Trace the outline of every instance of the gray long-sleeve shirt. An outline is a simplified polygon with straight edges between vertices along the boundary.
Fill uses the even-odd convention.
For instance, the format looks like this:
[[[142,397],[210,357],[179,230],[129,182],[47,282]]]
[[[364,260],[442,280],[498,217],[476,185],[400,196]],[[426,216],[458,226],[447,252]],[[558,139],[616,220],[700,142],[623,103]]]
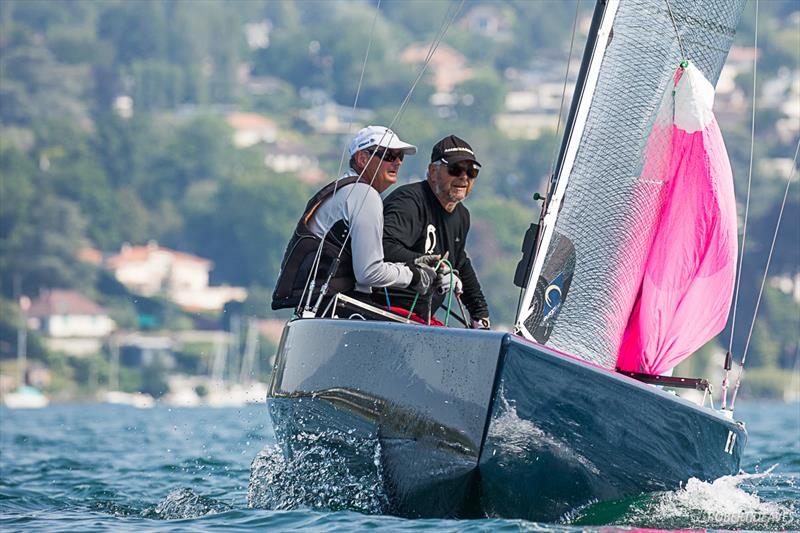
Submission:
[[[356,291],[371,293],[371,287],[407,287],[412,279],[411,269],[404,264],[384,262],[383,245],[383,202],[378,192],[368,184],[358,182],[341,188],[318,208],[309,224],[309,229],[321,239],[336,222],[343,219],[349,224],[353,269],[356,280]]]

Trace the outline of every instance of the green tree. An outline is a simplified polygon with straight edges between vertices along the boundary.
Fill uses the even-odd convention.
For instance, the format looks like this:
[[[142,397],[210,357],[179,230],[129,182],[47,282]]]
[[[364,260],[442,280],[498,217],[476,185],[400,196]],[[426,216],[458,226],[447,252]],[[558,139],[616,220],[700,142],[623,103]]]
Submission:
[[[457,112],[470,115],[471,120],[480,123],[491,123],[494,117],[502,108],[505,98],[505,85],[496,73],[488,68],[477,73],[475,77],[462,83],[458,88],[458,93],[461,97],[459,103],[456,107]]]
[[[0,103],[0,120],[7,124],[16,124],[29,125],[36,121],[43,121],[50,117],[60,117],[76,122],[85,120],[88,116],[88,107],[82,97],[89,90],[91,78],[86,67],[66,65],[57,62],[50,51],[42,44],[34,42],[31,37],[31,42],[15,46],[0,53]]]
[[[163,1],[150,1],[146,2],[126,2],[105,4],[101,10],[97,25],[98,37],[111,43],[116,51],[116,62],[121,65],[130,65],[137,61],[163,57],[166,49],[166,37],[169,33],[166,23]]]
[[[76,260],[76,253],[85,243],[85,220],[76,204],[46,193],[31,204],[30,218],[18,222],[11,230],[11,235],[1,243],[0,262],[2,272],[4,293],[9,294],[11,285],[10,280],[18,274],[23,281],[23,292],[27,294],[37,294],[40,288],[57,287],[86,287],[91,284],[93,277],[92,270],[86,265]]]
[[[277,276],[285,247],[310,193],[309,188],[291,175],[272,175],[263,173],[240,176],[222,184],[219,190],[214,212],[203,221],[195,218],[189,225],[198,251],[213,259],[215,266],[215,274],[232,283],[247,285],[256,284],[271,288]]]
[[[164,200],[178,203],[192,183],[210,180],[221,182],[227,180],[234,165],[235,151],[233,147],[229,128],[218,117],[202,116],[190,121],[177,129],[158,155],[151,160],[146,172],[136,178],[142,180],[136,184],[136,189],[146,205],[152,209]]]
[[[511,325],[514,320],[519,291],[512,283],[516,266],[521,256],[520,249],[524,233],[532,220],[530,210],[514,200],[504,200],[494,196],[467,201],[472,217],[472,226],[469,237],[468,247],[472,261],[481,282],[494,322]]]
[[[184,92],[185,82],[183,76],[183,69],[164,60],[149,59],[133,62],[130,67],[130,76],[132,80],[132,97],[137,111],[152,111],[162,109],[172,109],[186,101]]]

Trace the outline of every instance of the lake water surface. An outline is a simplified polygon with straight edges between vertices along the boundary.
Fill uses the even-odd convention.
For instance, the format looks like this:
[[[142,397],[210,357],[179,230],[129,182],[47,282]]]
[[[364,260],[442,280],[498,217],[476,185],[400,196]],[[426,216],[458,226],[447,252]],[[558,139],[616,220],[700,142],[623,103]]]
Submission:
[[[557,524],[487,518],[479,520],[412,520],[353,512],[327,499],[322,508],[274,509],[251,508],[271,502],[258,490],[285,490],[291,480],[278,479],[273,471],[268,484],[259,478],[247,497],[253,460],[274,454],[274,437],[265,405],[234,409],[172,409],[163,407],[147,410],[105,405],[66,405],[31,411],[0,409],[0,528],[4,531],[240,531],[263,530],[351,531],[358,530],[409,531],[607,531],[614,528],[800,530],[800,403],[750,402],[740,398],[736,415],[747,424],[749,439],[739,476],[721,478],[710,483],[691,480],[679,490],[645,495],[621,501],[600,503],[574,511]],[[280,507],[291,507],[284,496]]]

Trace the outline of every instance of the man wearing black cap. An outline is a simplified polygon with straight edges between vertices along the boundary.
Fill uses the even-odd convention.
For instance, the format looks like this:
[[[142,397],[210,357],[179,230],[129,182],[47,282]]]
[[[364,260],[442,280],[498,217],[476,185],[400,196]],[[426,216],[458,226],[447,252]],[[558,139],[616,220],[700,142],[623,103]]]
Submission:
[[[469,211],[461,203],[471,192],[481,166],[469,144],[452,134],[434,145],[427,173],[427,180],[399,187],[384,201],[384,256],[387,261],[412,262],[423,256],[438,255],[442,257],[446,255],[455,272],[440,272],[441,292],[430,300],[431,311],[435,312],[451,288],[458,295],[463,295],[462,299],[469,312],[473,328],[490,329],[488,308],[477,277],[465,249],[465,245],[470,223]],[[414,303],[415,294],[409,291],[397,289],[390,292],[391,305],[409,309]],[[428,313],[428,300],[415,302],[414,312],[423,316]]]

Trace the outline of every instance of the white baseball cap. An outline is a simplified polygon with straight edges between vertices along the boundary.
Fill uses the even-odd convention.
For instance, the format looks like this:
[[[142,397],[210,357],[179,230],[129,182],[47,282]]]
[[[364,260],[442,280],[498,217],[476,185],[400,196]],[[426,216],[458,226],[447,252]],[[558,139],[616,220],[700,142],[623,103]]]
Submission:
[[[414,155],[417,151],[416,146],[407,143],[403,141],[391,130],[382,126],[376,126],[370,125],[360,130],[351,141],[349,147],[350,157],[358,151],[374,146],[384,147],[393,150],[399,150],[408,155]]]

